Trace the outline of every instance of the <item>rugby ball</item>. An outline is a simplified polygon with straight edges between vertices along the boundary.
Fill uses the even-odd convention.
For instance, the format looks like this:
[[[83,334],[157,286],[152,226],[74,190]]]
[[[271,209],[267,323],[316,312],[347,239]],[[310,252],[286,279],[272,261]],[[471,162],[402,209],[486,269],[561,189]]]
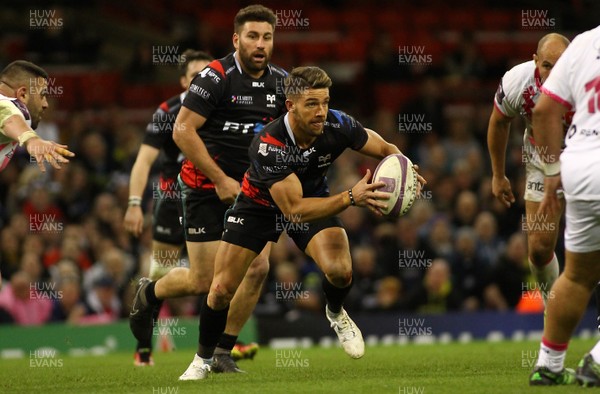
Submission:
[[[417,174],[413,168],[413,163],[405,156],[401,154],[393,154],[384,158],[375,169],[372,180],[373,183],[382,182],[387,185],[377,190],[380,191],[391,193],[387,207],[381,210],[385,215],[397,217],[405,215],[409,210],[413,204],[417,196],[417,187],[418,183]]]

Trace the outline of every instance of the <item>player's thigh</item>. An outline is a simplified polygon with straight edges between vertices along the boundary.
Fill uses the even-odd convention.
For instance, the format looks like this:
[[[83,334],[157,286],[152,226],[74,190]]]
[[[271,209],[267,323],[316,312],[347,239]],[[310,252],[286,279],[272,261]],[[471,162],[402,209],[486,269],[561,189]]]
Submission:
[[[163,243],[168,244],[183,246],[185,241],[182,224],[180,219],[182,215],[182,201],[168,198],[160,198],[155,201],[152,219],[153,240]]]
[[[268,242],[263,249],[259,255],[255,257],[251,263],[247,273],[252,279],[260,280],[262,282],[267,275],[269,270],[269,258],[272,246],[272,242]]]
[[[561,210],[553,215],[537,213],[542,201],[535,201],[525,200],[526,210],[525,226],[527,233],[528,248],[530,252],[539,249],[546,249],[553,252],[555,248],[560,226],[560,222],[565,206],[564,198],[560,198]]]
[[[199,242],[190,242],[186,242],[191,273],[195,278],[209,281],[213,278],[215,260],[219,246],[220,241]]]
[[[592,252],[582,253],[572,252],[566,249],[566,260],[564,274],[567,278],[586,287],[591,291],[597,284],[600,280],[600,249]],[[596,247],[600,248],[600,245]]]
[[[170,271],[173,267],[183,267],[185,265],[181,259],[181,253],[182,245],[176,245],[152,240],[152,256],[150,270],[150,279],[156,280],[160,278]]]
[[[248,248],[225,241],[221,241],[216,255],[215,264],[215,271],[211,291],[215,291],[219,293],[226,291],[232,295],[240,284],[246,274],[250,265],[258,255],[256,252]]]
[[[313,258],[318,266],[326,275],[345,276],[351,275],[352,267],[348,237],[343,227],[330,227],[321,230],[311,238],[305,250],[308,255]]]
[[[573,200],[567,202],[565,213],[565,219],[566,223],[565,232],[565,249],[569,252],[580,254],[584,254],[596,252],[600,250],[600,201],[583,201]]]
[[[195,242],[200,243],[218,241],[221,239],[224,227],[224,216],[229,206],[221,202],[215,192],[211,190],[207,191],[190,188],[182,182],[179,183],[182,190],[183,228],[186,242]]]

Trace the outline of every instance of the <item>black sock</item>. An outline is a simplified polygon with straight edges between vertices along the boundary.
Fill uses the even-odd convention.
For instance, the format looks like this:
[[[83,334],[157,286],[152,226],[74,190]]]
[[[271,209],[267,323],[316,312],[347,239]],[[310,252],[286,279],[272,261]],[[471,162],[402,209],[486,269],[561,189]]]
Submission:
[[[149,338],[142,341],[138,341],[137,345],[135,349],[138,352],[142,351],[144,352],[149,351],[147,352],[152,352],[152,338],[154,335],[154,327],[156,327],[156,322],[158,319],[158,315],[160,312],[160,308],[162,308],[162,300],[159,300],[159,303],[152,313],[152,334]]]
[[[220,337],[217,345],[217,349],[215,350],[215,354],[219,353],[220,354],[230,354],[237,341],[237,336],[227,334],[223,332]]]
[[[343,302],[345,298],[349,292],[353,284],[353,281],[347,286],[343,288],[339,288],[333,285],[328,281],[326,277],[323,277],[322,284],[323,289],[327,303],[328,308],[331,312],[335,313],[339,313],[341,310]]]
[[[224,309],[220,310],[214,310],[208,306],[206,299],[202,306],[200,314],[199,337],[198,356],[205,359],[209,359],[213,356],[215,348],[219,340],[219,338],[224,331],[226,325],[229,305]]]
[[[143,352],[151,352],[152,348],[152,338],[154,334],[154,327],[156,327],[156,325],[159,313],[162,306],[162,300],[160,300],[158,306],[154,309],[153,314],[153,329],[152,334],[149,338],[142,341],[138,340],[136,348],[137,353],[138,352],[142,351]]]
[[[145,291],[146,301],[151,305],[157,306],[163,301],[159,299],[158,299],[155,294],[155,285],[156,283],[157,282],[153,281],[146,287]]]

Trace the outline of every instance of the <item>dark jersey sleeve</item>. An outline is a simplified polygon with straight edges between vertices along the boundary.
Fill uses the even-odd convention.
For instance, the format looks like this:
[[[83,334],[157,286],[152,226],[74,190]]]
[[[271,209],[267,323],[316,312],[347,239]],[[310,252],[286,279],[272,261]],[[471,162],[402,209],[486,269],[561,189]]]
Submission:
[[[366,143],[368,139],[368,134],[360,122],[356,121],[352,116],[348,115],[342,111],[336,110],[329,110],[337,119],[341,125],[340,132],[347,140],[346,142],[348,147],[354,150],[360,150]]]
[[[143,144],[149,145],[159,150],[164,147],[167,141],[172,138],[172,129],[175,119],[174,114],[167,112],[168,109],[167,102],[163,102],[152,116],[152,120],[148,123],[143,141]]]
[[[225,91],[226,82],[223,67],[218,60],[214,60],[197,75],[192,81],[189,88],[189,91],[182,105],[202,116],[208,118],[213,110],[217,107]]]

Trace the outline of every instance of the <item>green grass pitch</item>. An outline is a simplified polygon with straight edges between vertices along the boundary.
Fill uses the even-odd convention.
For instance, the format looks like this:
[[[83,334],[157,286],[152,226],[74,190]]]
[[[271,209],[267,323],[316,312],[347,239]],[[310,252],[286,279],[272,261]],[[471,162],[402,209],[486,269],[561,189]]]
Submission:
[[[365,356],[359,360],[349,359],[340,348],[318,348],[283,350],[261,348],[255,359],[242,361],[238,364],[248,374],[211,374],[207,380],[191,382],[179,382],[178,377],[187,367],[193,356],[193,350],[179,349],[171,353],[156,353],[155,358],[156,367],[134,368],[132,354],[119,353],[106,356],[71,357],[59,354],[52,359],[27,358],[0,361],[0,393],[144,393],[148,394],[181,393],[344,393],[396,394],[447,393],[548,393],[549,388],[532,388],[527,385],[528,376],[536,359],[539,346],[537,341],[521,342],[483,342],[418,345],[367,347]],[[573,340],[570,346],[566,365],[574,368],[581,356],[593,346],[596,340]],[[576,387],[557,387],[550,389],[552,393],[566,393],[581,389]]]

